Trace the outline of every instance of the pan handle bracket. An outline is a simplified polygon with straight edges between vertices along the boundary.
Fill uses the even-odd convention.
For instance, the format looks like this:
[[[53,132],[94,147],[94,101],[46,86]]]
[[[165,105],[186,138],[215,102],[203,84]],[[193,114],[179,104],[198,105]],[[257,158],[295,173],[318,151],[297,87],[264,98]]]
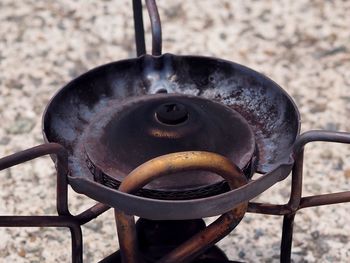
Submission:
[[[155,0],[145,0],[147,9],[149,14],[151,24],[152,36],[152,56],[160,56],[162,53],[162,36],[161,23],[157,5]],[[140,56],[146,54],[146,49],[144,33],[144,27],[142,9],[142,0],[133,0],[133,14],[134,20],[135,40],[137,56]]]

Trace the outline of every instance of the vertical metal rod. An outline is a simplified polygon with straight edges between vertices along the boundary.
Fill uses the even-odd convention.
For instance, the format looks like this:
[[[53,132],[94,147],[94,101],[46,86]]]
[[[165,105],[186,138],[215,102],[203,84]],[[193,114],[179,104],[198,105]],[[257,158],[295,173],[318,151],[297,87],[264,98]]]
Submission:
[[[140,55],[146,54],[146,47],[145,42],[143,17],[142,8],[142,4],[141,0],[133,0],[133,16],[134,20],[135,40],[137,56],[142,56]]]
[[[69,228],[71,233],[72,253],[72,263],[82,263],[83,261],[83,248],[82,233],[81,228],[78,224],[70,227]]]
[[[280,262],[283,263],[290,263],[291,261],[291,251],[293,235],[293,231],[294,219],[296,214],[294,213],[290,213],[292,214],[285,215],[283,221],[282,238],[281,245]]]
[[[57,214],[61,215],[71,215],[70,211],[69,213],[68,202],[68,154],[64,147],[58,144],[56,145],[57,149],[58,147],[57,154],[56,164],[57,174],[56,199]]]
[[[302,195],[303,167],[304,152],[304,148],[301,148],[299,152],[295,154],[295,162],[293,167],[292,176],[291,193],[289,201],[287,205],[292,211],[296,211],[298,209],[301,199]]]
[[[152,55],[157,56],[161,55],[162,51],[162,35],[160,18],[155,0],[146,0],[146,4],[148,11],[151,23],[152,35]]]
[[[293,211],[296,211],[299,207],[302,194],[302,180],[303,166],[304,146],[310,142],[319,141],[332,142],[345,143],[350,144],[350,133],[342,132],[336,132],[317,130],[311,130],[300,135],[297,139],[293,150],[294,152],[295,164],[293,168],[292,179],[291,195],[290,199],[288,203],[289,208]]]
[[[337,142],[340,143],[350,143],[350,133],[339,132],[321,131],[316,130],[312,131],[309,131],[299,136],[294,145],[294,151],[295,163],[293,168],[292,179],[291,196],[287,206],[294,212],[284,216],[283,225],[281,247],[281,252],[280,259],[282,263],[287,262],[287,263],[291,261],[291,250],[293,234],[293,228],[296,211],[300,208],[300,204],[302,195],[302,187],[303,167],[304,147],[307,143],[315,141]]]
[[[139,263],[140,261],[137,237],[137,233],[136,232],[134,216],[130,216],[119,210],[115,208],[115,216],[117,228],[117,232],[119,241],[121,260],[122,263]]]

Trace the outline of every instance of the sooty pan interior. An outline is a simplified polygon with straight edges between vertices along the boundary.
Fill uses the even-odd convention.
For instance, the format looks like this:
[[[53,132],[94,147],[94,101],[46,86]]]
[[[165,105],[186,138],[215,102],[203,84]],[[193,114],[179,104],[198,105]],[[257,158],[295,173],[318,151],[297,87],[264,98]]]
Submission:
[[[50,102],[44,114],[43,121],[43,133],[46,141],[60,143],[69,150],[71,162],[78,155],[81,150],[77,145],[93,116],[111,100],[122,100],[136,96],[159,93],[175,93],[199,96],[212,100],[218,101],[232,108],[238,112],[246,119],[253,129],[258,150],[258,164],[257,171],[261,173],[267,173],[280,164],[288,160],[292,147],[300,128],[300,118],[296,106],[288,94],[275,83],[263,75],[241,65],[215,58],[192,56],[177,56],[169,54],[165,54],[159,57],[145,55],[138,58],[119,61],[104,65],[89,71],[70,82],[55,95]],[[91,176],[78,173],[79,169],[73,169],[77,172],[70,176]]]

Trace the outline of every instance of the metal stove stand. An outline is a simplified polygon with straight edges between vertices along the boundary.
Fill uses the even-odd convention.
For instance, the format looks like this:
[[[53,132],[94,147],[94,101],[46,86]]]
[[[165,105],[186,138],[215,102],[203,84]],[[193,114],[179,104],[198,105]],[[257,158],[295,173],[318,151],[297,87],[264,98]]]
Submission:
[[[57,216],[0,216],[0,227],[65,227],[70,228],[72,244],[72,263],[83,263],[83,242],[81,226],[108,210],[109,206],[99,203],[77,215],[72,215],[68,208],[68,198],[67,194],[68,184],[68,154],[64,147],[55,143],[47,143],[14,154],[0,159],[0,170],[8,169],[13,166],[48,154],[54,157],[57,171],[57,197],[56,201],[57,211]],[[343,143],[350,144],[350,133],[319,131],[309,131],[299,136],[294,146],[293,153],[294,163],[293,167],[291,189],[289,201],[285,204],[281,205],[266,203],[258,203],[250,202],[248,206],[248,212],[262,214],[283,216],[283,221],[280,258],[281,262],[290,262],[294,220],[297,213],[300,209],[311,207],[341,203],[350,202],[350,191],[302,197],[303,166],[304,146],[310,142],[319,141]],[[195,220],[187,220],[182,223],[178,221],[152,221],[144,219],[140,219],[136,227],[139,235],[146,237],[153,234],[152,239],[161,241],[164,236],[172,235],[180,244],[199,230],[205,227],[204,223],[201,219]],[[158,11],[154,0],[145,0],[150,15],[152,28],[152,55],[161,55],[161,29]],[[133,0],[136,48],[138,56],[146,53],[141,0]],[[230,262],[222,252],[211,244],[201,256],[195,262]],[[120,256],[117,252],[99,262],[120,262]],[[270,184],[269,180],[275,180],[284,176],[274,175],[262,182]],[[141,250],[147,250],[150,244],[138,244]],[[175,229],[181,229],[183,233],[179,237],[173,234],[179,231]],[[162,230],[158,233],[151,229],[156,226]],[[144,262],[153,262],[145,257]],[[158,252],[165,248],[158,248]],[[181,261],[168,261],[172,263]],[[126,248],[132,250],[137,248]],[[153,251],[148,253],[157,253]]]

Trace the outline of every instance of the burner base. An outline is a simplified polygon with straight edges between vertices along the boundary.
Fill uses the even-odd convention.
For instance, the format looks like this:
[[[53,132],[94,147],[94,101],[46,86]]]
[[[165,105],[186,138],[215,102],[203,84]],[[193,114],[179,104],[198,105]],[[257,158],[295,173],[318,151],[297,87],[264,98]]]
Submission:
[[[228,260],[224,253],[216,246],[214,246],[197,259],[191,262],[192,263],[242,263],[244,262],[234,261]],[[122,263],[121,258],[120,252],[119,250],[117,251],[106,258],[100,261],[99,263]],[[147,263],[152,263],[157,261],[150,261],[145,258],[143,258],[144,262]]]
[[[137,221],[136,227],[137,231],[138,245],[140,250],[140,254],[144,263],[151,263],[158,262],[164,256],[206,227],[205,221],[201,219],[189,220],[167,220],[159,221],[144,219],[142,218]],[[230,261],[222,250],[215,246],[208,249],[194,260],[190,263],[227,263],[238,262],[236,261]],[[122,263],[121,259],[120,250],[117,251],[98,263]]]

